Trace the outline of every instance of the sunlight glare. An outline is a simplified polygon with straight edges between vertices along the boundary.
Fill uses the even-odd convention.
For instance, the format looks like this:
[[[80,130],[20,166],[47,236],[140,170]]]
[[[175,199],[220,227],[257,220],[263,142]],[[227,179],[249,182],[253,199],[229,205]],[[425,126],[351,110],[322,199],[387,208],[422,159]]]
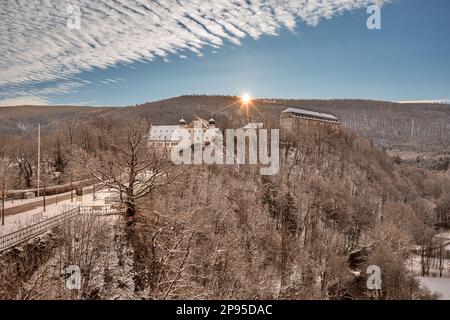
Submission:
[[[244,104],[248,104],[251,100],[251,96],[247,93],[244,93],[241,97],[241,99]]]

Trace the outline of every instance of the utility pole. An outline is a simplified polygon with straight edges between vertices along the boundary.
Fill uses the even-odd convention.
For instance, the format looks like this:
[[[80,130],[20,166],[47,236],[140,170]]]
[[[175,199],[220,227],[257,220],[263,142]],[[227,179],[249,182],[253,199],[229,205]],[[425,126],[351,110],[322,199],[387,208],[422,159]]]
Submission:
[[[93,201],[97,200],[96,199],[96,191],[95,178],[93,178]]]
[[[71,203],[73,203],[73,182],[72,173],[70,176],[71,193]]]
[[[2,225],[4,225],[5,211],[5,177],[3,177],[2,188]]]
[[[44,188],[43,193],[44,191],[43,200],[43,211],[46,212],[46,182],[45,178],[43,182],[44,184]]]
[[[41,141],[40,132],[40,124],[38,124],[38,163],[37,180],[37,197],[41,196],[40,195],[40,160],[40,139]]]

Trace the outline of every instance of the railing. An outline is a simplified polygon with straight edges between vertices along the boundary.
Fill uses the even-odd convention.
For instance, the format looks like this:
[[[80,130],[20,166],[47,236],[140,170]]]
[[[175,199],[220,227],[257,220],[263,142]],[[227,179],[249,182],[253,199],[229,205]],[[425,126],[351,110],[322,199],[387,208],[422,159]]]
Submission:
[[[80,208],[78,207],[65,212],[56,216],[50,218],[29,226],[5,235],[0,236],[0,252],[10,248],[25,242],[63,223],[72,219],[80,213]]]
[[[109,215],[121,213],[123,211],[118,208],[108,205],[101,205],[97,206],[81,206],[80,209],[80,213],[86,215],[90,214],[97,215]]]
[[[0,252],[23,243],[60,225],[74,218],[78,215],[89,215],[91,214],[100,216],[101,215],[109,215],[121,213],[122,209],[104,205],[102,206],[81,206],[73,208],[58,215],[44,220],[37,223],[13,232],[5,235],[0,236]]]
[[[111,195],[113,196],[105,197],[104,200],[105,204],[109,204],[116,203],[120,202],[120,199],[119,195]]]

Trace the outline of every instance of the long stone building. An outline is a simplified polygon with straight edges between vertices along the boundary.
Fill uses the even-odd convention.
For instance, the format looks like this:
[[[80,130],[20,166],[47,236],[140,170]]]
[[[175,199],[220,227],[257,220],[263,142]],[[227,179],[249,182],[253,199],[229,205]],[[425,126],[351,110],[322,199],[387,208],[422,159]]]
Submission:
[[[282,112],[280,116],[280,126],[282,138],[288,138],[289,136],[296,135],[300,134],[306,130],[314,128],[324,127],[328,127],[334,129],[338,129],[340,125],[340,121],[336,116],[329,114],[321,113],[302,109],[292,108],[288,108]]]

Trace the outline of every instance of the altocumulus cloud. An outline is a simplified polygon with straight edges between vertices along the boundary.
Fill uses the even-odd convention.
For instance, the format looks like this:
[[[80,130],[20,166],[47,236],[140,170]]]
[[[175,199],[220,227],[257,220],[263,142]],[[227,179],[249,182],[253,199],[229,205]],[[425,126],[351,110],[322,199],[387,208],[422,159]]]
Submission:
[[[300,20],[310,25],[316,25],[322,19],[328,19],[348,11],[364,8],[374,3],[382,5],[390,0],[189,0],[95,0],[1,0],[0,5],[0,78],[0,98],[10,98],[24,95],[22,85],[60,81],[69,83],[59,87],[63,93],[66,87],[72,88],[71,79],[78,73],[96,68],[105,68],[120,63],[131,63],[138,60],[152,60],[158,57],[165,58],[168,54],[189,51],[201,55],[201,49],[208,46],[218,48],[227,40],[238,45],[243,37],[249,36],[256,39],[264,34],[275,35],[284,28],[293,30]],[[81,10],[81,26],[80,30],[67,28],[68,13],[66,8],[70,5],[78,6]],[[33,95],[45,95],[52,90],[47,88],[45,92],[34,92]]]

